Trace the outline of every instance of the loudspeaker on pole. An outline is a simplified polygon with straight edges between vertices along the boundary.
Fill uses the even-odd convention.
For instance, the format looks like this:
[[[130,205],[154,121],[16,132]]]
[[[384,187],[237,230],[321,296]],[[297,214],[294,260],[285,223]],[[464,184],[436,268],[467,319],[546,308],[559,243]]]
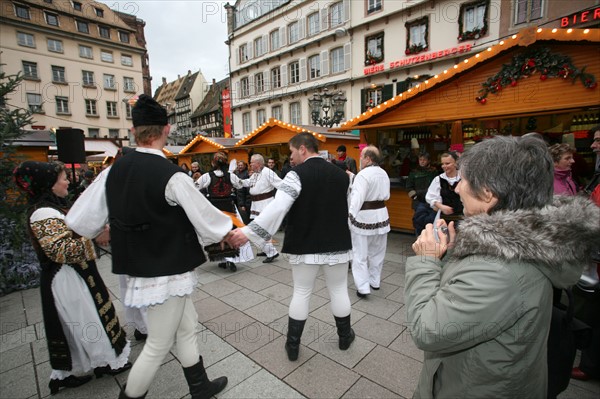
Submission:
[[[64,163],[85,163],[86,159],[84,137],[84,132],[80,129],[58,129],[56,132],[56,136],[58,159],[59,160]]]

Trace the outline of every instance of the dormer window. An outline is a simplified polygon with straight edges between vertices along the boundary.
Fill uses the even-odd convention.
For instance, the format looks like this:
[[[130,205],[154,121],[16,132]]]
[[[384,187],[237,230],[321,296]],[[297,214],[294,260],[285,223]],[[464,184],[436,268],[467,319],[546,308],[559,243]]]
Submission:
[[[29,7],[23,6],[25,5],[15,4],[15,11],[17,16],[24,19],[30,19],[30,14]]]
[[[82,3],[73,1],[73,9],[77,11],[82,11]]]
[[[103,10],[99,8],[95,8],[95,12],[97,16],[103,18],[104,16],[104,12]]]

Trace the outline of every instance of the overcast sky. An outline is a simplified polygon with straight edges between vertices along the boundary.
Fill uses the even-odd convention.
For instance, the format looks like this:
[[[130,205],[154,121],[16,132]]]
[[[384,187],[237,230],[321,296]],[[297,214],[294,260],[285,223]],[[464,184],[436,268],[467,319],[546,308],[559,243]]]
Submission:
[[[189,69],[193,72],[201,70],[208,83],[214,78],[218,81],[228,76],[228,46],[224,43],[227,39],[227,28],[226,11],[222,6],[228,1],[176,0],[151,0],[121,1],[101,0],[112,9],[134,15],[146,22],[145,31],[152,79],[152,94],[162,82],[162,77],[166,77],[169,82],[177,79],[177,75],[185,75]],[[234,5],[235,0],[229,2]]]

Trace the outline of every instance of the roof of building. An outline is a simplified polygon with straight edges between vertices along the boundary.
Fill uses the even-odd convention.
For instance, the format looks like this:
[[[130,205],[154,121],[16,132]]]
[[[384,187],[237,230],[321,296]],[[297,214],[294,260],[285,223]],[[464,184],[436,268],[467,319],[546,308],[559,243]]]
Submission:
[[[179,90],[185,79],[185,77],[180,77],[172,82],[164,83],[155,90],[154,99],[160,104],[169,104],[168,110],[174,109],[175,105],[175,98]]]
[[[196,109],[192,114],[191,118],[195,118],[208,113],[214,112],[219,110],[221,98],[221,94],[224,89],[228,87],[229,83],[229,77],[222,80],[213,84],[200,105]]]
[[[183,82],[176,96],[175,97],[175,101],[183,99],[189,97],[191,89],[192,89],[197,78],[200,72],[200,71],[196,72],[192,74],[191,71],[188,71],[188,74],[183,77]]]

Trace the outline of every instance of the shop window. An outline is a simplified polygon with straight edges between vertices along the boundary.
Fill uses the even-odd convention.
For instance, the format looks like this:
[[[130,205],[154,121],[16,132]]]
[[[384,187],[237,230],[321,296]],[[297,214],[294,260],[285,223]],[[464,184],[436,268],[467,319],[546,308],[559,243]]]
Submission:
[[[87,99],[85,101],[86,115],[89,116],[98,116],[97,109],[97,100]]]
[[[307,16],[308,28],[308,36],[313,36],[319,33],[320,31],[320,19],[319,12],[315,12]]]
[[[23,5],[16,4],[14,5],[15,9],[15,12],[18,17],[25,19],[30,19],[30,12],[29,7],[27,7]]]
[[[417,20],[409,22],[405,24],[407,32],[407,40],[405,53],[406,55],[415,54],[428,50],[428,33],[429,17],[424,17]]]
[[[290,123],[297,125],[301,125],[302,121],[301,116],[301,107],[299,102],[292,102],[294,103],[290,103]]]
[[[373,65],[382,62],[384,59],[384,32],[381,32],[374,35],[368,36],[365,39],[365,47],[366,51],[365,58],[365,66]]]
[[[34,48],[35,46],[35,42],[34,37],[33,35],[21,32],[17,32],[17,43],[21,46],[30,47]]]
[[[281,104],[276,106],[273,106],[271,110],[272,117],[278,120],[282,120],[282,113],[283,113]]]
[[[515,16],[515,25],[523,24],[532,21],[542,18],[543,14],[544,0],[515,0],[514,4]]]
[[[485,35],[488,29],[487,13],[489,1],[480,1],[472,3],[468,3],[461,5],[459,24],[459,32],[458,41],[472,40],[476,40]]]
[[[289,80],[290,84],[294,84],[299,83],[300,79],[300,69],[299,62],[295,61],[289,64]]]
[[[40,94],[34,93],[27,93],[27,98],[29,109],[32,113],[43,113],[42,102],[42,97]]]
[[[321,66],[320,55],[318,54],[313,56],[309,57],[308,61],[309,71],[309,76],[311,80],[319,78],[321,75]]]
[[[89,25],[87,22],[76,20],[76,25],[77,31],[82,32],[80,33],[85,33],[89,34]]]
[[[67,97],[57,96],[55,97],[56,107],[56,113],[59,114],[70,114],[69,107],[69,98]]]
[[[367,14],[370,14],[381,10],[382,8],[382,0],[367,0]]]
[[[94,72],[92,71],[87,71],[83,70],[82,73],[82,80],[83,86],[93,86],[95,85],[95,81]]]
[[[271,88],[275,89],[276,88],[280,88],[281,86],[281,72],[280,67],[276,67],[272,69],[271,70]]]
[[[46,12],[45,14],[45,18],[48,25],[59,26],[59,24],[58,15],[56,14]]]
[[[51,66],[52,76],[52,82],[55,83],[66,83],[65,70],[65,68],[60,66]]]
[[[22,64],[23,70],[23,74],[25,79],[39,79],[37,63],[33,62],[23,61]]]
[[[63,53],[63,44],[61,40],[52,39],[48,39],[47,41],[47,45],[48,51],[60,53]]]
[[[334,27],[343,24],[344,20],[344,7],[343,2],[340,1],[330,6],[329,11],[330,27]]]
[[[270,46],[271,52],[280,48],[280,37],[279,28],[275,30],[270,32],[269,37],[270,42]]]

